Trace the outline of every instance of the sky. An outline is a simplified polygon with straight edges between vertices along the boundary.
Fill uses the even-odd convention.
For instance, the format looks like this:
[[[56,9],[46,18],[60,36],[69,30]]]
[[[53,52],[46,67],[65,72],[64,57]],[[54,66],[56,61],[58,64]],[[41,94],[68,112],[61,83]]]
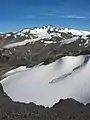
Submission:
[[[46,25],[53,25],[61,27],[67,27],[76,29],[89,30],[90,30],[90,0],[0,0],[0,31],[3,32],[17,31],[24,28],[28,28],[37,26],[41,26],[39,27]]]

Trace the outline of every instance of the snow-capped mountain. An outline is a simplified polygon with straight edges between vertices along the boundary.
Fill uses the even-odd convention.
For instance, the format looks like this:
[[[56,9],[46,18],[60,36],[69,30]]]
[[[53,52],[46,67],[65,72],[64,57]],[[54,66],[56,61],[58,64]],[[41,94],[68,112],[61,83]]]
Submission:
[[[34,34],[38,36],[41,35],[46,35],[51,33],[55,33],[53,34],[57,33],[61,33],[62,32],[67,33],[71,33],[73,35],[78,35],[85,36],[90,35],[90,32],[88,31],[84,31],[72,29],[66,28],[61,28],[50,25],[51,26],[37,27],[34,28],[30,29],[32,28],[28,29],[27,28],[20,31],[21,32],[14,33],[17,35],[23,35],[27,33],[32,34]]]
[[[22,37],[26,38],[30,38],[30,39],[39,37],[44,36],[50,35],[51,36],[57,36],[61,37],[62,35],[62,33],[68,34],[69,33],[72,35],[80,36],[87,37],[85,36],[90,35],[90,32],[88,31],[84,31],[72,29],[66,28],[61,28],[50,25],[50,26],[37,27],[31,28],[27,28],[23,29],[20,31],[16,32],[4,33],[0,33],[0,37],[4,39],[12,37],[13,39],[16,38]]]
[[[90,49],[90,32],[88,31],[82,31],[66,28],[61,28],[53,26],[49,25],[51,26],[38,27],[27,29],[27,28],[17,32],[13,32],[0,34],[0,46],[1,62],[4,61],[12,62],[12,58],[15,62],[15,66],[16,66],[16,62],[17,60],[17,65],[24,65],[28,66],[29,63],[31,66],[39,64],[42,62],[46,63],[49,62],[53,62],[54,61],[59,57],[59,58],[66,55],[78,55],[83,51],[89,51]],[[14,65],[14,62],[11,63]],[[48,61],[46,62],[44,61]]]
[[[84,31],[78,30],[67,28],[61,28],[50,25],[50,26],[39,27],[29,28],[22,29],[21,31],[16,32],[4,33],[0,33],[0,47],[3,48],[10,48],[14,47],[21,46],[25,45],[29,43],[33,43],[37,41],[40,41],[46,45],[49,44],[60,42],[61,44],[65,43],[65,44],[76,41],[77,39],[81,39],[81,43],[80,41],[79,46],[83,46],[81,45],[83,44],[87,46],[88,42],[89,44],[90,32],[88,31]]]

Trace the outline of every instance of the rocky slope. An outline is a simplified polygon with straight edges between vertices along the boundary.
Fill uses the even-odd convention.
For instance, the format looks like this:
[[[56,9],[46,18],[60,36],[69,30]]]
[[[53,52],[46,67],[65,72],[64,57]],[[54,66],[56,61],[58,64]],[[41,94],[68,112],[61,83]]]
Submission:
[[[16,68],[20,66],[32,67],[41,63],[45,65],[46,65],[55,61],[58,59],[62,58],[64,56],[74,56],[90,54],[90,32],[71,29],[65,28],[60,28],[53,26],[44,26],[44,27],[28,29],[24,29],[18,32],[2,33],[0,33],[0,77],[1,81],[3,79],[3,75],[10,70]],[[85,105],[79,103],[72,99],[62,100],[51,108],[46,108],[42,106],[36,106],[36,105],[32,103],[28,104],[20,103],[13,102],[3,91],[3,89],[1,85],[0,86],[0,119],[3,120],[3,119],[10,120],[38,120],[60,120],[58,119],[65,120],[89,120],[90,118],[90,106],[89,104],[85,106]]]
[[[72,99],[60,100],[57,104],[56,103],[53,107],[49,108],[48,107],[46,108],[42,106],[38,106],[32,103],[28,104],[20,103],[13,102],[3,91],[3,89],[0,83],[0,120],[90,120],[90,104],[87,104],[86,106]]]
[[[41,63],[44,62],[44,64],[47,64],[54,61],[59,58],[66,55],[78,55],[83,51],[88,51],[89,53],[90,47],[90,32],[86,31],[81,31],[72,29],[64,28],[60,28],[53,26],[44,26],[46,27],[28,29],[24,29],[18,32],[4,33],[2,34],[1,32],[0,37],[1,35],[0,40],[0,73],[1,75],[6,72],[10,69],[16,68],[16,67],[24,65],[25,66],[30,67]],[[27,36],[28,34],[28,38]]]

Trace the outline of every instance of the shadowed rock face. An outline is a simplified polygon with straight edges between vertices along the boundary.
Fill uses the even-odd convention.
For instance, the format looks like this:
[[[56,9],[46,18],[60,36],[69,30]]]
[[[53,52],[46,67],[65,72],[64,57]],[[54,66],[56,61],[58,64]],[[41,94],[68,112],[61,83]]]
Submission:
[[[33,103],[27,104],[13,102],[3,91],[3,89],[0,83],[0,120],[90,120],[90,106],[89,104],[85,106],[82,104],[72,99],[61,100],[56,104],[52,107],[50,108],[46,108],[42,106],[38,106]]]

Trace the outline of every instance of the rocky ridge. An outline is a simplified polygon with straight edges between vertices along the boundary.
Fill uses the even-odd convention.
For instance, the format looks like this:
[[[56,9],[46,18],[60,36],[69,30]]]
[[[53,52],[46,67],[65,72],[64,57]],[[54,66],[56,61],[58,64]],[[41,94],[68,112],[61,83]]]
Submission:
[[[10,70],[16,68],[20,66],[32,67],[41,63],[44,64],[48,64],[59,59],[64,56],[75,56],[83,54],[90,54],[90,32],[86,31],[80,31],[72,29],[64,28],[60,28],[52,26],[45,26],[47,27],[24,29],[18,32],[2,33],[0,35],[0,79],[3,79],[3,75]],[[43,120],[60,120],[58,119],[65,120],[89,120],[90,118],[90,105],[84,105],[72,99],[62,100],[61,100],[51,108],[46,108],[42,106],[38,106],[33,103],[28,104],[20,103],[13,102],[3,91],[2,85],[0,85],[0,119],[2,120],[6,119],[7,120]],[[23,43],[26,39],[31,41],[24,43],[26,44],[21,44],[22,41]],[[12,47],[8,46],[9,47],[5,47],[8,45],[12,45]],[[20,47],[18,46],[18,42],[20,42]],[[14,43],[17,43],[15,47]]]
[[[33,103],[28,104],[16,102],[14,102],[8,97],[6,93],[3,92],[3,89],[0,83],[0,120],[43,120],[41,119],[46,120],[89,120],[90,118],[90,104],[84,105],[78,102],[73,99],[71,99],[61,100],[52,107],[50,109],[49,107],[45,108],[44,106],[38,106]]]

